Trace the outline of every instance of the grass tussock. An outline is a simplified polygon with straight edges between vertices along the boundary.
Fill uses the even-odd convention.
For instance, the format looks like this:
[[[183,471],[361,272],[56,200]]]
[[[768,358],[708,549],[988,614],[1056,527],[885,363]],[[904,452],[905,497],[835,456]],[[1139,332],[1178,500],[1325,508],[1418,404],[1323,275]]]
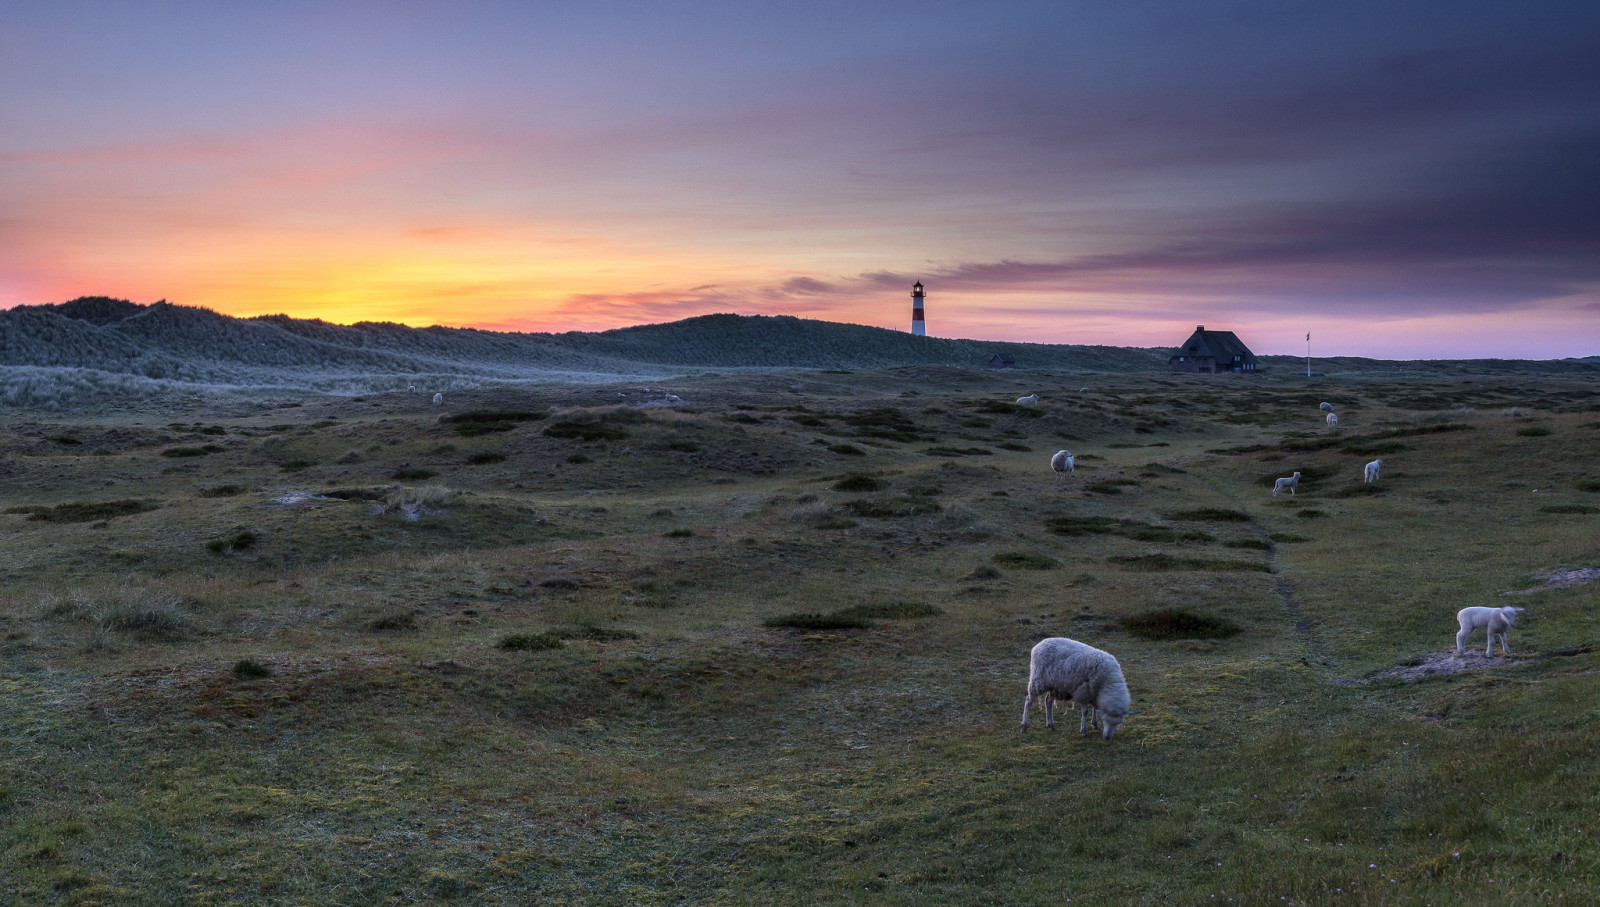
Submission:
[[[993,560],[996,564],[1015,569],[1038,570],[1053,570],[1061,567],[1061,562],[1056,558],[1041,554],[1029,552],[1002,552],[994,555]]]
[[[1144,572],[1187,571],[1214,572],[1270,572],[1266,564],[1257,562],[1177,556],[1165,553],[1150,554],[1107,557],[1107,562],[1128,570]]]
[[[1239,510],[1220,508],[1195,508],[1169,512],[1164,515],[1166,519],[1177,521],[1218,522],[1248,522],[1252,519],[1249,514]]]
[[[1129,632],[1141,638],[1159,640],[1186,639],[1221,639],[1237,635],[1243,630],[1237,623],[1222,617],[1181,608],[1165,608],[1137,613],[1121,618],[1121,626]]]
[[[938,616],[943,613],[938,607],[922,603],[891,602],[854,606],[829,612],[796,612],[763,619],[763,626],[774,628],[789,628],[815,630],[862,629],[873,627],[878,621],[914,619]]]
[[[440,417],[441,423],[450,425],[459,436],[479,436],[492,433],[502,433],[512,431],[520,424],[547,419],[551,414],[543,411],[511,410],[473,410]]]
[[[548,633],[513,633],[502,636],[495,645],[499,648],[510,651],[544,651],[565,648],[566,642],[559,634]]]
[[[51,506],[19,506],[8,508],[3,512],[13,514],[27,514],[29,520],[51,523],[73,523],[105,520],[157,510],[160,505],[156,502],[147,500],[129,499],[117,501],[68,503]]]

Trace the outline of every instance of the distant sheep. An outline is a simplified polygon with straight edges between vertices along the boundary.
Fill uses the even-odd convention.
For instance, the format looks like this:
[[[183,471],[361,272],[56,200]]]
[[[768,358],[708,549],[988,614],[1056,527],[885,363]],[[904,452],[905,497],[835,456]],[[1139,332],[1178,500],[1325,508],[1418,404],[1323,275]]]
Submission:
[[[1338,415],[1330,411],[1326,416],[1326,421],[1329,427],[1338,427],[1340,422]]]
[[[444,399],[442,393],[435,393],[432,398],[432,403],[435,405],[442,405]]]
[[[1383,463],[1382,459],[1375,459],[1364,466],[1364,483],[1377,483],[1379,479],[1379,474]]]
[[[1273,489],[1272,494],[1276,495],[1285,490],[1286,490],[1292,495],[1297,495],[1297,487],[1301,477],[1301,473],[1297,470],[1290,477],[1276,478]]]
[[[1075,457],[1070,451],[1060,450],[1052,457],[1050,464],[1053,471],[1056,475],[1058,481],[1067,474],[1075,472]]]
[[[1016,403],[1025,405],[1030,404],[1035,404],[1039,402],[1039,395],[1036,393],[1031,395],[1017,398]]]
[[[1130,694],[1119,663],[1115,657],[1106,652],[1072,639],[1057,637],[1043,640],[1031,649],[1029,679],[1021,723],[1024,730],[1029,727],[1029,709],[1037,697],[1044,696],[1048,728],[1054,730],[1053,710],[1056,699],[1070,700],[1082,708],[1079,734],[1087,735],[1089,728],[1100,723],[1104,740],[1110,740],[1127,716],[1130,704]]]
[[[1080,389],[1079,393],[1088,393],[1090,390],[1090,388],[1086,386],[1081,388]]]
[[[1457,650],[1458,655],[1465,655],[1465,642],[1475,629],[1484,629],[1487,635],[1486,657],[1492,657],[1495,635],[1499,634],[1503,655],[1510,655],[1506,634],[1524,609],[1513,607],[1468,607],[1459,611],[1457,617],[1460,628],[1456,636]]]
[[[1319,409],[1325,412],[1330,413],[1334,412],[1334,405],[1328,402],[1321,402],[1319,405]]]
[[[417,388],[413,385],[408,385],[407,390],[408,393],[415,393]]]

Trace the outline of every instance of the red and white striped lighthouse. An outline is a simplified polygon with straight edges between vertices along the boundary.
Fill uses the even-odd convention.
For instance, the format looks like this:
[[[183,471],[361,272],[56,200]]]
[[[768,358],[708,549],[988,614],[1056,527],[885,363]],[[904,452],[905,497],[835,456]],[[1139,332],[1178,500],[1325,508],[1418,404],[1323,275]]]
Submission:
[[[920,281],[914,284],[911,294],[913,304],[912,311],[911,333],[915,336],[926,336],[926,330],[924,312],[924,288]]]

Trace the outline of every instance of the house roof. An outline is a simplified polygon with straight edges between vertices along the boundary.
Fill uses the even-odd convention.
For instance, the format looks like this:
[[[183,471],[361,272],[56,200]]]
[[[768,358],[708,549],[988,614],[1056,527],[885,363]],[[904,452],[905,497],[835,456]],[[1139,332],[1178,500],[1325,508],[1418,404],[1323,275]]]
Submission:
[[[1245,361],[1253,361],[1255,357],[1245,344],[1231,331],[1206,330],[1202,327],[1198,327],[1193,333],[1173,354],[1174,356],[1205,357],[1231,362],[1235,356],[1240,356]]]

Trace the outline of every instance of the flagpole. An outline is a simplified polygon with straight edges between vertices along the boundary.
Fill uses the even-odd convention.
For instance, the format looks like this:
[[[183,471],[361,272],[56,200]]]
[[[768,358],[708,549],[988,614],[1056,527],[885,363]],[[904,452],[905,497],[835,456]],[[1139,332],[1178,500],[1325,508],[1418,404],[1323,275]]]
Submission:
[[[1311,349],[1310,345],[1311,335],[1308,331],[1306,335],[1307,349],[1307,359],[1306,374],[1308,378],[1312,377],[1311,356]]]

